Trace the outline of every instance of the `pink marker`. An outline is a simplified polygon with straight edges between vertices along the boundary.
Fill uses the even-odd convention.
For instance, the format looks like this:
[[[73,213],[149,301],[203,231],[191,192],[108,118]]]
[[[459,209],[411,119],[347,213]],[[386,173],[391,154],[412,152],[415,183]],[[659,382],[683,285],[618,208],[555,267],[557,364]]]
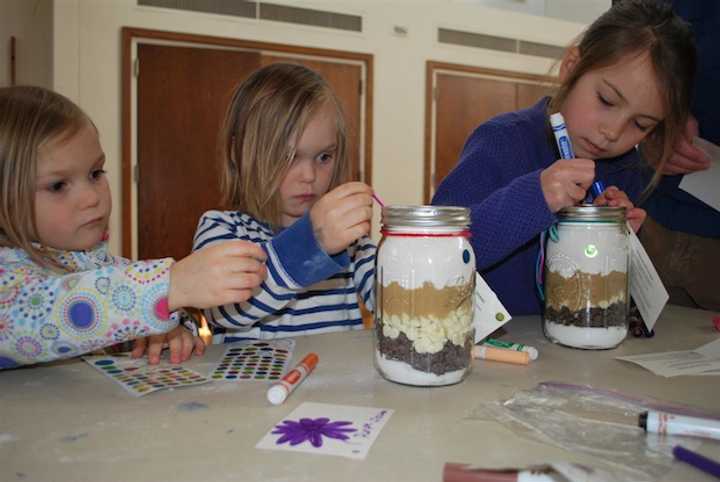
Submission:
[[[385,204],[379,196],[374,192],[373,192],[372,196],[378,204],[382,207],[386,206],[385,205]]]

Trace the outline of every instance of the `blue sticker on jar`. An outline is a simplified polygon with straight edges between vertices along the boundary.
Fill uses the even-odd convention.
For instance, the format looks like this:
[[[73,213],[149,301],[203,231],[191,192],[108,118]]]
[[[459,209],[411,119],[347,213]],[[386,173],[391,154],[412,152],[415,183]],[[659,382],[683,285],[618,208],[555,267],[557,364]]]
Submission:
[[[467,264],[470,262],[470,258],[471,258],[469,250],[466,249],[464,250],[462,255],[464,263]]]

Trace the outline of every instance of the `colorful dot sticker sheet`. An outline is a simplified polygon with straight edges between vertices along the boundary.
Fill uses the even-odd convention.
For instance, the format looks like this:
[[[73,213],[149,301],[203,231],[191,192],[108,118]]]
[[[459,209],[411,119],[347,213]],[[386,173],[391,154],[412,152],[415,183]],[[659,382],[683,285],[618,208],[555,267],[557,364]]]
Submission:
[[[87,356],[82,359],[108,377],[118,383],[127,391],[135,396],[142,396],[159,390],[197,385],[206,383],[210,380],[194,371],[179,365],[173,365],[163,360],[157,365],[148,365],[146,358],[135,359],[125,356]]]
[[[253,341],[246,341],[228,344],[225,352],[219,363],[209,376],[212,381],[278,381],[288,369],[289,363],[292,357],[295,340],[291,339],[279,339],[281,340]]]

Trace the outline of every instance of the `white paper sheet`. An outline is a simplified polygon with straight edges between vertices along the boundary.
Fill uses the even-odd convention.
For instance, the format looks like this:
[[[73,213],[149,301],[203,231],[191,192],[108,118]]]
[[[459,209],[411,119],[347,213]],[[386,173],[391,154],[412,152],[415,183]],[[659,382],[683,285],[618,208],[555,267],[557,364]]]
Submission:
[[[698,137],[694,139],[694,145],[704,151],[712,161],[712,163],[709,169],[684,175],[679,185],[679,187],[720,212],[720,147],[704,139]]]
[[[317,454],[341,456],[356,459],[364,459],[381,430],[392,414],[394,410],[368,407],[360,407],[308,402],[304,402],[269,430],[256,446],[257,449],[284,450]]]
[[[635,363],[658,375],[669,377],[685,375],[720,375],[720,338],[712,342],[693,350],[664,352],[617,357],[616,359]]]

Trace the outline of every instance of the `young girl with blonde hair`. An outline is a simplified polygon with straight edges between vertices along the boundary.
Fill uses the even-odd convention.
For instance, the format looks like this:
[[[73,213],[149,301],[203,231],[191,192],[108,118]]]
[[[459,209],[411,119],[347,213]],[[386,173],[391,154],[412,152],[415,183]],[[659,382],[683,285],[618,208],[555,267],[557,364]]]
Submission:
[[[39,87],[0,88],[0,369],[70,357],[129,340],[151,336],[136,346],[133,356],[141,356],[147,346],[149,361],[157,364],[162,343],[169,343],[172,362],[188,359],[194,349],[201,354],[204,345],[179,324],[182,306],[202,308],[245,300],[265,276],[264,253],[251,243],[238,241],[198,252],[176,263],[170,258],[134,262],[108,254],[106,238],[111,207],[111,196],[104,169],[105,158],[95,126],[80,108],[63,96]]]
[[[695,67],[695,52],[692,36],[686,24],[672,13],[669,6],[654,0],[626,0],[617,4],[590,25],[577,44],[568,49],[560,67],[560,88],[553,98],[544,98],[531,108],[500,115],[479,126],[468,138],[457,167],[442,181],[432,203],[468,206],[472,211],[471,241],[475,249],[477,268],[511,313],[516,315],[540,313],[543,308],[535,287],[535,265],[541,233],[557,222],[557,211],[582,201],[594,180],[602,180],[608,188],[595,200],[595,204],[626,207],[628,220],[636,231],[645,219],[645,211],[634,206],[655,184],[659,174],[649,180],[651,172],[643,162],[636,146],[642,142],[661,158],[660,167],[672,153],[672,146],[683,130],[687,118]],[[576,159],[560,159],[549,121],[549,115],[556,112],[563,113]]]
[[[362,320],[358,305],[358,295],[371,310],[373,305],[374,259],[375,247],[367,237],[372,213],[371,187],[359,182],[346,182],[349,165],[343,116],[338,100],[328,85],[317,73],[300,65],[272,64],[255,72],[236,89],[227,111],[222,135],[223,191],[229,211],[209,211],[202,216],[194,240],[194,250],[240,238],[255,243],[267,253],[268,277],[247,301],[214,307],[205,311],[208,321],[218,328],[215,341],[269,338],[361,328]]]

